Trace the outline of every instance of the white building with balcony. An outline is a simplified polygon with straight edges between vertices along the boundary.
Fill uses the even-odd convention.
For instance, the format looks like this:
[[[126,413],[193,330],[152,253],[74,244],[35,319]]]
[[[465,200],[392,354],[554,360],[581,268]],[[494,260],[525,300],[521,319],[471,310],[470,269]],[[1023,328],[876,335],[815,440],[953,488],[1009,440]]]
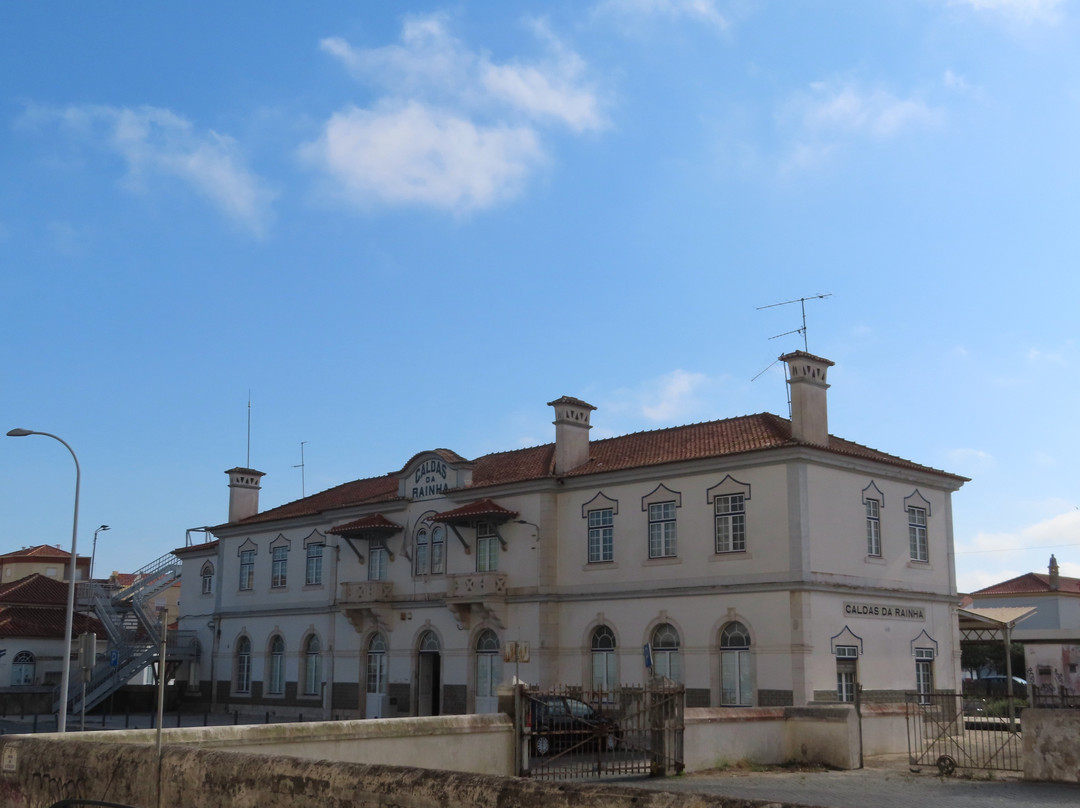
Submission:
[[[799,351],[786,356],[792,404],[791,420],[766,413],[590,441],[592,405],[567,396],[554,401],[555,442],[468,459],[444,448],[422,451],[391,474],[357,480],[263,512],[258,511],[260,471],[230,469],[230,522],[211,529],[216,540],[175,550],[184,563],[179,627],[200,632],[200,660],[188,671],[189,698],[212,708],[322,716],[385,717],[493,711],[496,685],[513,677],[543,686],[578,685],[599,690],[662,675],[685,683],[688,706],[779,706],[850,700],[859,686],[864,700],[897,701],[905,692],[960,689],[951,496],[966,479],[828,434],[826,400],[828,360]],[[529,649],[527,657],[503,662],[510,647]]]

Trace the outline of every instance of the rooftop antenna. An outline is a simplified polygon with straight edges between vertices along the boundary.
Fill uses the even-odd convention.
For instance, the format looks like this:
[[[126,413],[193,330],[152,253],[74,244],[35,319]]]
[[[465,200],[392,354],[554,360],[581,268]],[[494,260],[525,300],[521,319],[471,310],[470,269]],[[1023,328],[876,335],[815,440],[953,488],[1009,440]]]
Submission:
[[[779,338],[793,334],[802,334],[804,342],[804,352],[809,353],[808,347],[805,302],[809,300],[825,299],[831,297],[831,293],[824,293],[811,296],[799,298],[772,304],[756,307],[759,311],[764,309],[782,306],[798,302],[801,306],[802,324],[800,328],[772,336],[770,340]],[[755,381],[775,365],[780,359],[776,359],[750,380]],[[785,384],[789,414],[791,415],[790,387]],[[787,369],[785,365],[785,381],[787,381]]]
[[[306,497],[305,469],[304,452],[304,445],[309,441],[301,441],[300,445],[301,463],[292,467],[301,469],[302,485],[302,497]]]
[[[824,299],[832,296],[830,292],[786,301],[757,307],[757,310],[761,310],[799,302],[801,306],[802,318],[802,324],[801,328],[779,334],[769,338],[770,340],[797,333],[801,333],[804,340],[804,349],[808,354],[807,330],[805,308],[805,302],[809,300]]]
[[[247,449],[246,468],[251,468],[250,454],[251,442],[251,391],[249,387],[249,391],[247,407]]]

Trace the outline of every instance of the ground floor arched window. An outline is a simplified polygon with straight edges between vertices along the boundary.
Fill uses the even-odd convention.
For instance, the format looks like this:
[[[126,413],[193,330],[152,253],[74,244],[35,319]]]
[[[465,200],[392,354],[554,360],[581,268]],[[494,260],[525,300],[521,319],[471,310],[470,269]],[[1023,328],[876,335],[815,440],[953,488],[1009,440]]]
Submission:
[[[34,655],[28,651],[20,651],[13,657],[11,672],[11,686],[18,686],[33,685],[35,680],[35,673],[36,663]]]
[[[682,668],[679,650],[680,641],[677,630],[668,622],[655,627],[651,641],[653,668],[653,676],[664,677],[676,682],[682,682]]]
[[[370,639],[367,647],[366,670],[366,689],[365,718],[379,718],[384,716],[387,690],[387,645],[385,637],[381,634],[375,634]]]
[[[750,649],[751,645],[750,633],[742,623],[736,621],[726,624],[720,633],[720,666],[721,704],[731,706],[753,706],[753,693]]]
[[[283,639],[280,635],[276,635],[271,639],[269,661],[268,693],[272,695],[283,695],[285,690],[285,644]]]
[[[592,684],[593,690],[602,693],[611,693],[615,688],[617,683],[616,668],[616,639],[612,630],[605,625],[600,625],[593,632],[591,642],[592,672]]]
[[[308,638],[304,646],[304,660],[303,695],[308,696],[319,696],[321,680],[321,644],[318,637],[312,633]]]
[[[498,637],[493,630],[487,629],[480,633],[475,644],[476,670],[476,713],[493,713],[498,711],[497,696],[497,689],[502,677],[502,662]]]
[[[248,637],[244,636],[239,638],[236,645],[235,660],[235,676],[234,680],[235,692],[239,694],[249,694],[251,690],[251,643]]]

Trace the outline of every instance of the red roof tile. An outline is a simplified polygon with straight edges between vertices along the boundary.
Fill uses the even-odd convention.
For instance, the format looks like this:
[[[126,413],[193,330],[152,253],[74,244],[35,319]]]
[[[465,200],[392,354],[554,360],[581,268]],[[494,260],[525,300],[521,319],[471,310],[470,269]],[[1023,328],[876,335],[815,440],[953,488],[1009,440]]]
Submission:
[[[684,426],[642,432],[589,442],[589,461],[565,473],[566,478],[665,464],[759,452],[806,445],[818,451],[874,461],[901,468],[929,473],[958,482],[966,482],[967,478],[919,464],[834,436],[825,447],[801,443],[791,438],[791,421],[769,413],[757,414]],[[320,493],[259,513],[237,524],[250,524],[316,514],[341,508],[399,501],[397,472],[343,484]],[[485,455],[471,462],[473,472],[471,489],[554,477],[554,443],[534,447]],[[449,462],[458,462],[459,455],[444,449],[433,450]]]
[[[22,606],[0,606],[0,636],[11,637],[63,638],[66,616],[66,608]],[[97,619],[77,612],[73,617],[73,636],[88,632],[95,632],[100,638],[105,636],[104,628]]]
[[[8,584],[0,585],[0,604],[43,605],[59,606],[66,607],[69,584],[35,573]]]
[[[337,535],[342,535],[367,532],[386,533],[398,532],[405,528],[389,520],[380,513],[376,513],[342,525],[331,528],[328,532]]]
[[[71,553],[62,549],[48,545],[38,545],[33,547],[23,548],[19,550],[6,553],[0,555],[0,560],[13,560],[24,558],[35,560],[44,560],[53,559],[66,561],[70,559]]]
[[[499,520],[510,519],[519,516],[518,512],[512,511],[501,506],[490,499],[484,499],[444,512],[435,514],[430,518],[432,522],[457,523],[469,522],[477,519],[492,518]]]
[[[971,593],[974,596],[997,595],[1020,595],[1061,593],[1074,595],[1080,593],[1080,579],[1063,576],[1059,576],[1058,589],[1054,590],[1050,584],[1050,579],[1047,574],[1033,573],[1025,574]]]

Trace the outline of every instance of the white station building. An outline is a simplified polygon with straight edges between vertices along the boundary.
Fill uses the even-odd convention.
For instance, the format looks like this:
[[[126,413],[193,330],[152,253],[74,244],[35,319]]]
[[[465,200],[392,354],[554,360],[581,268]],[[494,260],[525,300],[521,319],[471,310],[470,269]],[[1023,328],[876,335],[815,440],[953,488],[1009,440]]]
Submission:
[[[187,671],[185,700],[216,710],[262,711],[310,717],[387,717],[495,711],[495,687],[513,677],[545,687],[570,685],[598,691],[663,675],[685,684],[688,707],[805,705],[852,700],[858,686],[865,701],[901,701],[907,692],[959,691],[959,655],[951,496],[967,479],[829,435],[826,400],[828,360],[800,351],[786,355],[793,418],[759,414],[590,441],[591,404],[567,396],[554,401],[555,443],[467,459],[445,448],[419,452],[394,473],[354,481],[260,513],[258,505],[261,472],[238,467],[229,471],[229,522],[211,529],[216,540],[175,550],[183,565],[179,628],[199,632],[199,660]]]

